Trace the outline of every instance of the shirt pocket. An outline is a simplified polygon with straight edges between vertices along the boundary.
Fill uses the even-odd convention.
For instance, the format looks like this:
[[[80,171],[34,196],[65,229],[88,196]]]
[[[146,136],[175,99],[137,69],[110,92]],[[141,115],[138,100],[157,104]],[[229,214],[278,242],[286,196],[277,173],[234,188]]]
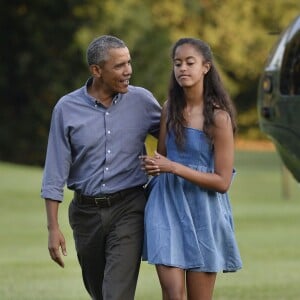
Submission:
[[[136,128],[128,127],[123,130],[123,134],[120,136],[121,144],[121,152],[128,154],[136,155],[140,155],[144,154],[142,152],[144,147],[144,143],[147,133],[147,131],[142,128]]]

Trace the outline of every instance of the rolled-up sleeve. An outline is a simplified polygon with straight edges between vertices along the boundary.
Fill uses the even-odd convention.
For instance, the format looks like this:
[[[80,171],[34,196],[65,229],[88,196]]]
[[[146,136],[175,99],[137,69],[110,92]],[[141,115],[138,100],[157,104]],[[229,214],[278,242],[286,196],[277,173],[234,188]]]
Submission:
[[[48,140],[47,151],[44,170],[41,193],[41,197],[46,199],[51,199],[59,201],[63,201],[63,192],[69,172],[70,168],[71,160],[71,149],[68,136],[68,129],[64,121],[64,115],[62,111],[59,106],[56,106],[53,111],[50,128]]]

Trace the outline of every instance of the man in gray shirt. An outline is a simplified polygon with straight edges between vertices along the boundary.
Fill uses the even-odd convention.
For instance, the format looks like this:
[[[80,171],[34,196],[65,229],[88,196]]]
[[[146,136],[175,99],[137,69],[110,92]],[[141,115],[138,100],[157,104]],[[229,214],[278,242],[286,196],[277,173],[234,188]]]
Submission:
[[[66,245],[64,237],[59,227],[58,216],[59,205],[63,200],[63,189],[65,185],[74,192],[74,197],[69,207],[69,219],[73,232],[78,259],[81,267],[84,284],[92,299],[117,300],[133,300],[138,276],[143,238],[143,217],[146,200],[143,185],[147,182],[147,177],[141,168],[139,157],[145,150],[144,144],[147,134],[158,136],[161,107],[151,93],[144,88],[128,85],[132,72],[130,53],[124,42],[114,36],[101,36],[92,41],[87,50],[87,60],[92,77],[87,81],[86,85],[62,97],[55,106],[52,116],[43,179],[41,197],[45,198],[49,237],[48,247],[51,258],[60,266],[65,267],[61,254],[66,255]]]

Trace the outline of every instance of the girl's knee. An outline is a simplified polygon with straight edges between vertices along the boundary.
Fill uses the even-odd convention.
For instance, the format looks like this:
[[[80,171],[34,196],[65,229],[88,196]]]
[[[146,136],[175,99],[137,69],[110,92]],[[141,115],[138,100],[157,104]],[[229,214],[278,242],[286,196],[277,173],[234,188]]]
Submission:
[[[181,288],[172,287],[174,288],[163,289],[163,299],[170,300],[186,300],[186,296],[185,291],[184,289],[179,289]]]

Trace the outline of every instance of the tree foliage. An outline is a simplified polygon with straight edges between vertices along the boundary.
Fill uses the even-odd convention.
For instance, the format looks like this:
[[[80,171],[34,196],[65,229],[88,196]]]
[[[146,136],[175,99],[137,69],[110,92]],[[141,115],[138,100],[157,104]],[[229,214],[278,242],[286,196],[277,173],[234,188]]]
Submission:
[[[0,114],[0,159],[17,162],[22,162],[31,164],[42,163],[44,159],[50,116],[54,101],[63,92],[71,89],[79,82],[78,77],[72,75],[81,73],[83,69],[83,62],[80,48],[73,42],[73,35],[81,24],[80,20],[74,17],[73,9],[79,4],[78,0],[33,0],[29,1],[1,1],[0,23],[2,47],[1,48],[0,82],[1,100],[2,108]]]
[[[220,0],[103,0],[30,0],[3,0],[0,5],[0,30],[2,45],[0,49],[0,87],[2,108],[0,112],[0,160],[4,160],[32,164],[43,164],[51,112],[56,101],[65,93],[84,84],[89,75],[85,61],[85,51],[88,44],[95,37],[104,34],[116,35],[125,41],[130,49],[134,70],[132,84],[141,85],[151,90],[161,103],[165,101],[171,67],[170,48],[173,42],[182,36],[193,36],[203,39],[210,44],[223,79],[235,102],[242,120],[247,120],[243,126],[251,129],[255,122],[256,88],[259,76],[268,54],[278,35],[299,13],[300,3],[295,0],[260,1]],[[244,117],[251,111],[252,117]]]

